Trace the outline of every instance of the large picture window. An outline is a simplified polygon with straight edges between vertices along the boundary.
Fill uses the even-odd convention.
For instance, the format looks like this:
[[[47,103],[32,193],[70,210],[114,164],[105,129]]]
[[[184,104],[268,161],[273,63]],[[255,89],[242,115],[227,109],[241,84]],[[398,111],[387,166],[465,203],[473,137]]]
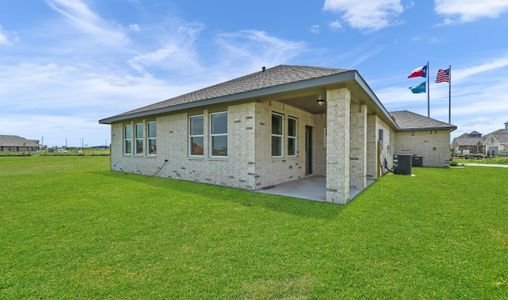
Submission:
[[[135,123],[135,154],[143,154],[144,146],[144,123],[142,122],[138,122],[140,123]]]
[[[297,119],[289,117],[288,118],[288,125],[287,130],[288,134],[287,141],[287,146],[288,150],[287,155],[295,157],[297,153]]]
[[[128,155],[132,154],[132,125],[130,124],[125,124],[124,127],[123,138],[124,136],[124,154],[128,154]]]
[[[204,128],[203,115],[189,116],[189,154],[192,156],[202,156],[204,153]]]
[[[283,116],[279,114],[273,113],[272,114],[272,120],[271,125],[272,129],[271,140],[271,151],[272,157],[282,157],[283,147]]]
[[[211,152],[211,156],[219,157],[223,157],[227,156],[228,152],[228,117],[227,112],[211,113],[210,116],[210,128]]]
[[[157,125],[156,121],[151,121],[147,123],[147,132],[148,150],[148,154],[151,155],[156,155],[157,151]]]

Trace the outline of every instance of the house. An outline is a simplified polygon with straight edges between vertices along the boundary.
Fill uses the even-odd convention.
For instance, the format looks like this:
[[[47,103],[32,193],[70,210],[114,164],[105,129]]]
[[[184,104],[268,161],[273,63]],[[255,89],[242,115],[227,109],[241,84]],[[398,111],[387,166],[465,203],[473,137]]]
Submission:
[[[476,131],[474,131],[469,133],[465,133],[453,139],[452,145],[453,153],[456,155],[483,155],[485,151],[485,148],[482,134]]]
[[[0,135],[0,152],[33,152],[38,151],[40,146],[39,144],[39,140],[33,140],[14,135]]]
[[[505,122],[505,129],[500,129],[486,135],[483,140],[484,145],[485,149],[485,154],[489,156],[500,155],[508,155],[508,122]]]
[[[419,154],[424,155],[424,164],[435,166],[448,166],[450,132],[457,127],[409,112],[389,113],[359,73],[355,70],[300,66],[280,65],[150,105],[100,120],[101,124],[111,124],[111,170],[187,180],[254,190],[258,190],[294,180],[304,180],[311,175],[323,177],[322,200],[335,203],[346,203],[351,197],[393,166],[393,155],[398,153]]]

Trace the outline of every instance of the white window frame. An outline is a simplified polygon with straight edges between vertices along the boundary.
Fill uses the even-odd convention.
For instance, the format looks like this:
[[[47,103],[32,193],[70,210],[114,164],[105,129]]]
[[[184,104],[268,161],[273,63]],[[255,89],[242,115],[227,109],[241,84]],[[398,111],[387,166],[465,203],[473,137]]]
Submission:
[[[133,136],[134,132],[132,123],[124,123],[122,128],[123,132],[122,131],[123,141],[123,147],[122,145],[123,151],[123,155],[127,155],[130,156],[133,154]],[[130,138],[127,138],[125,134],[125,128],[128,126],[132,127],[131,128],[131,134]],[[126,150],[125,143],[128,139],[129,140],[131,145],[130,153],[127,153]]]
[[[146,123],[146,154],[149,156],[156,156],[158,151],[157,142],[157,121],[155,120],[151,120],[147,122]],[[156,128],[155,133],[155,137],[149,137],[149,130],[150,124],[155,124]],[[150,140],[155,140],[156,150],[156,152],[154,153],[150,153]]]
[[[200,158],[204,157],[205,151],[205,149],[203,149],[203,154],[199,155],[192,154],[192,138],[195,137],[202,137],[203,139],[203,148],[205,148],[205,143],[204,139],[205,137],[204,135],[205,131],[204,114],[198,114],[194,115],[190,115],[188,118],[188,153],[189,157],[196,157]],[[201,135],[192,135],[191,129],[191,118],[201,117],[203,120],[203,130]]]
[[[270,116],[270,123],[271,125],[270,130],[271,134],[270,139],[270,153],[272,158],[283,158],[284,156],[284,144],[285,146],[284,139],[284,115],[276,112],[272,112]],[[279,156],[273,156],[271,152],[272,152],[272,143],[273,137],[280,137],[281,141],[281,155]],[[273,114],[281,117],[281,126],[282,126],[280,135],[276,134],[273,134],[273,129],[272,118]]]
[[[229,124],[226,124],[226,133],[224,134],[213,134],[212,131],[213,126],[212,121],[212,117],[213,115],[226,114],[226,123],[228,123],[229,118],[228,113],[227,111],[223,111],[219,112],[214,112],[209,114],[209,137],[210,135],[209,144],[209,156],[213,158],[227,158],[229,155],[229,150],[228,148],[229,140],[227,137],[227,155],[223,156],[218,155],[213,155],[213,137],[218,136],[224,136],[228,137],[229,125],[228,127]]]
[[[146,127],[144,122],[142,121],[137,121],[139,122],[134,122],[133,130],[134,142],[135,144],[133,145],[134,149],[134,155],[140,156],[144,155],[145,151],[146,143],[145,144],[146,132]],[[142,127],[143,136],[142,138],[138,138],[137,135],[137,126],[138,124],[142,124],[143,128]],[[143,142],[143,151],[142,153],[138,153],[137,150],[137,142],[138,140],[142,140]]]
[[[295,146],[293,155],[290,155],[289,151],[289,147],[287,150],[288,157],[297,157],[298,149],[298,120],[297,118],[288,116],[287,120],[288,126],[288,133],[287,137],[288,141],[287,145],[289,146],[289,140],[292,139],[294,140],[294,144]],[[294,120],[295,124],[295,134],[294,136],[290,136],[289,133],[289,124],[290,120]]]

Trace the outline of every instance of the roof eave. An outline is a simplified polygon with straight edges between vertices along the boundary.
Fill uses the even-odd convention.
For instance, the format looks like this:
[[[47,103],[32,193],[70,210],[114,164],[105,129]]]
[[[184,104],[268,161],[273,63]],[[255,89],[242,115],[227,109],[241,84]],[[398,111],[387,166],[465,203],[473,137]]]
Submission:
[[[289,83],[245,92],[213,98],[151,110],[146,111],[120,115],[110,117],[99,120],[99,124],[111,124],[115,122],[132,119],[162,114],[177,111],[211,105],[234,102],[254,98],[266,96],[273,94],[281,93],[327,85],[348,81],[356,81],[381,110],[390,124],[398,130],[399,128],[386,109],[359,73],[355,70],[349,70],[341,73]]]
[[[451,132],[457,129],[457,126],[451,126],[449,127],[427,127],[409,128],[403,128],[398,131],[404,132],[419,131],[427,131],[431,130],[440,131],[449,131]]]

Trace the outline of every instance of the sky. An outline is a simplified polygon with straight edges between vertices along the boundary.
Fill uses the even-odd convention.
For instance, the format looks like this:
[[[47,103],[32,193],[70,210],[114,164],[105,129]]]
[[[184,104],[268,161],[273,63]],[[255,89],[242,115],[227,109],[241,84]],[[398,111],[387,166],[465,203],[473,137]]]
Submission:
[[[293,64],[357,69],[390,111],[406,109],[427,115],[426,94],[411,94],[408,87],[420,83],[423,79],[407,79],[410,72],[430,60],[431,88],[431,117],[444,121],[448,120],[448,84],[433,84],[437,70],[452,65],[452,123],[458,126],[453,136],[474,130],[487,133],[503,127],[508,118],[508,0],[433,0],[422,1],[400,0],[243,1],[89,0],[26,0],[0,2],[0,134],[11,134],[37,139],[44,137],[44,145],[60,145],[79,146],[82,138],[88,146],[109,144],[109,126],[97,124],[99,119],[153,103],[222,81],[281,64]]]

